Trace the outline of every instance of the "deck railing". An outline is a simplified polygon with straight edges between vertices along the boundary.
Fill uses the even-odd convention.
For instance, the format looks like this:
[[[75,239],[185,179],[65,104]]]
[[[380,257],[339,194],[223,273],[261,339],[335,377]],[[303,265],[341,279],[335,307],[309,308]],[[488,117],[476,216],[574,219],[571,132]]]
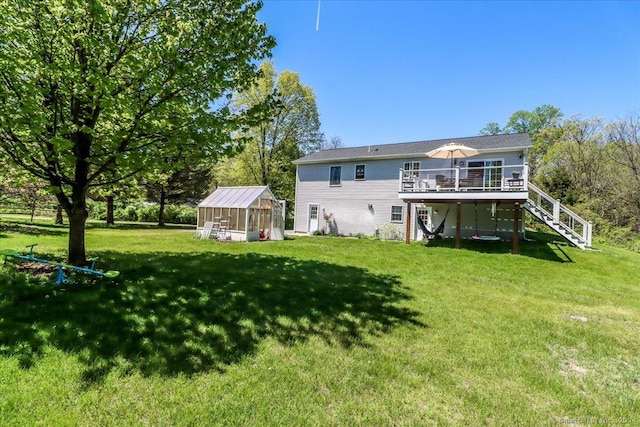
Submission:
[[[527,191],[528,185],[528,164],[520,164],[516,165],[508,165],[473,167],[462,167],[431,169],[399,170],[399,192],[405,192],[473,191],[486,192],[515,191]]]
[[[579,239],[583,240],[588,246],[591,246],[592,238],[592,223],[582,218],[565,206],[558,200],[554,199],[543,191],[529,182],[528,188],[529,196],[529,202],[534,204],[534,206],[548,217],[552,219],[553,223],[560,225],[562,229]]]

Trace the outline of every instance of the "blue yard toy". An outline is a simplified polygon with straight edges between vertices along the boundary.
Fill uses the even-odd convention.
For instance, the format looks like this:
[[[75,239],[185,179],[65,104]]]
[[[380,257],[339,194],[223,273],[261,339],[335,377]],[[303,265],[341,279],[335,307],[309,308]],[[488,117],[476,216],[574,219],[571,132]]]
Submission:
[[[64,269],[71,271],[78,271],[84,273],[110,278],[114,278],[118,276],[120,272],[112,270],[104,272],[95,269],[95,265],[98,258],[91,258],[91,267],[81,267],[63,263],[35,257],[33,253],[33,249],[37,244],[29,245],[25,246],[30,249],[27,255],[20,254],[8,249],[0,251],[0,254],[5,256],[5,260],[4,262],[6,265],[7,258],[11,257],[17,259],[52,265],[56,266],[58,269],[56,281],[56,285],[61,285],[67,281],[64,271]]]

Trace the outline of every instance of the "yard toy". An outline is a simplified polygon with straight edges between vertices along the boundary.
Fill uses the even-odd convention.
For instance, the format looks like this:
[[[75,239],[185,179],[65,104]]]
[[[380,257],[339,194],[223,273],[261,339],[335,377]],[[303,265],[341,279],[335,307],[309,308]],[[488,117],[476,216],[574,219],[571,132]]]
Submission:
[[[118,276],[119,272],[114,270],[103,272],[94,268],[98,257],[90,259],[91,263],[91,267],[81,267],[68,264],[35,257],[33,254],[33,249],[37,244],[27,245],[30,250],[28,255],[23,255],[6,249],[1,251],[0,254],[5,255],[5,264],[8,257],[51,265],[58,267],[58,271],[56,280],[56,284],[59,285],[66,282],[67,280],[64,273],[64,269],[81,272],[108,278],[114,278]]]
[[[493,235],[480,235],[478,231],[478,212],[477,206],[478,204],[476,200],[475,205],[475,214],[476,234],[472,236],[472,240],[495,241],[499,241],[502,239],[497,235],[498,221],[498,214],[499,202],[492,203],[491,211],[492,215],[495,219],[495,227]]]

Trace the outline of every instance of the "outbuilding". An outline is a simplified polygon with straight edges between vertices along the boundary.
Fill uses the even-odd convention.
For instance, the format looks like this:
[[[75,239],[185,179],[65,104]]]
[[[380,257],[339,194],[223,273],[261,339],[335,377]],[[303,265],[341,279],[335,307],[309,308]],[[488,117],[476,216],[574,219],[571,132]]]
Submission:
[[[197,205],[197,233],[203,236],[222,240],[245,241],[272,240],[284,240],[284,229],[285,201],[279,201],[270,190],[268,186],[252,186],[248,187],[221,187],[217,189]]]

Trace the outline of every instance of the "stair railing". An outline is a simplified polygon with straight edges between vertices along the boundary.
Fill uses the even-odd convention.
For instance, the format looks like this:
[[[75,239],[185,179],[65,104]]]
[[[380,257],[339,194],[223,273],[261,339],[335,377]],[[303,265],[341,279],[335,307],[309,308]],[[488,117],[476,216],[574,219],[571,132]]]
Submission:
[[[529,202],[537,209],[548,217],[552,218],[552,223],[559,225],[561,229],[567,232],[577,239],[584,241],[587,247],[591,247],[592,239],[592,223],[582,218],[565,206],[561,204],[560,200],[555,199],[530,182],[528,186],[529,194]]]

